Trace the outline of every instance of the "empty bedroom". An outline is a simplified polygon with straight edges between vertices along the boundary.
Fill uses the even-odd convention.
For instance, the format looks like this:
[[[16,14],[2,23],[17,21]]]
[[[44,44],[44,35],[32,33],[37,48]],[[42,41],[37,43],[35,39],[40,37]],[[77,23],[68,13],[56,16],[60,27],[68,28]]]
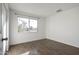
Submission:
[[[1,47],[0,45],[0,53],[4,55],[79,55],[79,3],[0,3],[0,16],[1,14],[0,19],[0,41],[1,39],[0,43]]]

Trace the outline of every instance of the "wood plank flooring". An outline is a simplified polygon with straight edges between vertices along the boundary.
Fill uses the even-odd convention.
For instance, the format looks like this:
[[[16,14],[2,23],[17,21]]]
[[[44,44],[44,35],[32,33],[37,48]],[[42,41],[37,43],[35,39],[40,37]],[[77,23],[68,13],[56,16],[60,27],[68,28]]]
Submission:
[[[8,51],[7,55],[24,55],[22,54],[29,55],[79,55],[79,48],[78,48],[71,46],[61,43],[51,40],[45,39],[41,40],[39,40],[31,42],[19,44],[11,46],[10,47],[9,51]]]

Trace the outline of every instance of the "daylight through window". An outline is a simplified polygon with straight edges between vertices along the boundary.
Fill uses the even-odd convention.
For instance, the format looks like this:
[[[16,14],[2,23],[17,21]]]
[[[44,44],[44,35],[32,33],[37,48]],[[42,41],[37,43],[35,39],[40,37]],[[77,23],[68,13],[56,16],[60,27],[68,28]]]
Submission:
[[[33,32],[37,32],[37,19],[31,19],[33,18],[29,19],[31,18],[26,18],[18,17],[18,32],[25,31]]]

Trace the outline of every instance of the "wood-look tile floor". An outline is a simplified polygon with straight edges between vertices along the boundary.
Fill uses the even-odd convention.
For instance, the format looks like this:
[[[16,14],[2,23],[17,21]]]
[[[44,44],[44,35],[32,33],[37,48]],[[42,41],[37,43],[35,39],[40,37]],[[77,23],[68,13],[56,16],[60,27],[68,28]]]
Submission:
[[[70,46],[62,43],[60,43],[52,40],[44,39],[43,40],[37,40],[37,41],[29,42],[29,43],[22,43],[22,44],[17,44],[17,45],[10,46],[10,49],[9,50],[8,53],[7,53],[8,55],[21,55],[25,53],[28,53],[27,55],[79,55],[79,48],[76,48],[77,47]],[[29,52],[29,53],[28,52]]]

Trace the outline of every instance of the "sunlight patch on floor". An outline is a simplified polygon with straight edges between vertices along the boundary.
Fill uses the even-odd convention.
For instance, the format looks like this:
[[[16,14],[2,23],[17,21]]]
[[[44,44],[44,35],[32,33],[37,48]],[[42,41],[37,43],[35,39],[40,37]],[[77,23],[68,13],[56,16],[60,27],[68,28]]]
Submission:
[[[22,54],[20,55],[29,55],[30,51],[28,51]]]

